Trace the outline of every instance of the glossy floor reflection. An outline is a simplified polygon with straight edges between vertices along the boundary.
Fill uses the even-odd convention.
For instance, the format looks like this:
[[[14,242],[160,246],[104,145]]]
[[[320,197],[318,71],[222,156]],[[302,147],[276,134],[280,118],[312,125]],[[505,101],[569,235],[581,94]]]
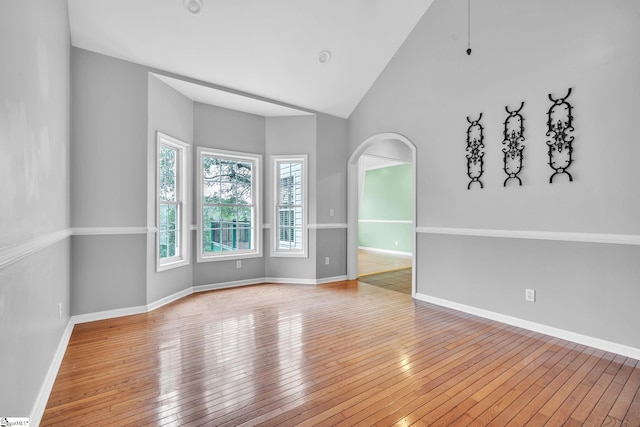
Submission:
[[[370,251],[362,249],[358,249],[358,274],[360,277],[368,275],[408,268],[412,268],[412,258],[409,256],[404,256]]]
[[[640,369],[638,361],[414,300],[408,295],[353,280],[318,286],[265,284],[195,294],[146,314],[76,325],[51,394],[41,425],[80,426],[224,426],[257,425],[273,426],[426,424],[433,425],[566,425],[640,425]]]

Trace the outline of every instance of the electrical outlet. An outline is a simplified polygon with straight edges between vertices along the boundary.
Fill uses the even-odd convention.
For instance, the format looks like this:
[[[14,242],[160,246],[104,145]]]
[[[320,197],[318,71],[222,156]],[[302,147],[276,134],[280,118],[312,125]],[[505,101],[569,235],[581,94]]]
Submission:
[[[241,260],[237,260],[236,263],[236,268],[238,269],[242,268],[242,262]]]
[[[396,247],[397,245],[398,247],[399,243],[396,239],[395,244]]]
[[[59,319],[62,319],[62,304],[63,303],[59,302],[58,307],[58,315]]]
[[[526,301],[535,302],[535,290],[531,289],[526,289],[525,292],[525,297]]]
[[[329,216],[332,217],[334,216],[334,209],[329,209]]]
[[[325,265],[329,265],[330,263],[330,257],[325,257]]]

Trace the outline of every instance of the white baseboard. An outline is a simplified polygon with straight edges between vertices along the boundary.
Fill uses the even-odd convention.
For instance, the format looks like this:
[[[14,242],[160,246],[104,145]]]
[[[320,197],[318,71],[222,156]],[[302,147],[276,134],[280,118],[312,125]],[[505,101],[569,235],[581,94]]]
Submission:
[[[367,247],[359,246],[358,249],[370,252],[381,253],[399,256],[409,257],[413,256],[411,252],[396,251],[383,249]]]
[[[48,400],[56,378],[70,339],[74,326],[72,319],[70,318],[64,331],[57,348],[37,397],[36,401],[29,416],[30,425],[38,426],[44,413]]]
[[[148,311],[146,306],[136,306],[127,308],[110,310],[98,312],[72,316],[71,321],[75,324],[77,324],[95,321],[108,319],[144,313]]]
[[[342,281],[346,281],[348,276],[344,275],[340,275],[342,276],[337,276],[324,278],[318,279],[316,281],[316,285],[324,284],[329,283]]]
[[[293,278],[273,277],[264,277],[264,283],[287,284],[313,285],[316,285],[316,279]]]
[[[640,360],[640,349],[573,332],[502,314],[462,304],[439,298],[419,293],[416,293],[415,298],[418,300],[431,303],[456,310],[503,323],[551,336],[580,344],[632,358]]]
[[[257,278],[255,279],[248,279],[236,281],[218,283],[216,284],[211,284],[195,286],[193,288],[193,292],[203,292],[236,287],[253,285],[265,283],[263,278]]]
[[[173,294],[151,303],[146,306],[148,312],[152,311],[170,303],[178,300],[192,294],[194,290],[193,286]]]
[[[223,289],[235,287],[263,284],[267,283],[284,284],[315,285],[347,280],[347,276],[345,275],[331,277],[318,279],[288,278],[276,277],[268,277],[221,283],[197,286],[194,286],[194,292],[202,292],[212,290]]]

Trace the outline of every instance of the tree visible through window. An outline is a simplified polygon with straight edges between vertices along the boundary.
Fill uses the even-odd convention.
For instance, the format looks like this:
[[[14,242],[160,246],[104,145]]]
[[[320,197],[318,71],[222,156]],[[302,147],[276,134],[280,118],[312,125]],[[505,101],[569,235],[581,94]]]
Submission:
[[[157,218],[157,271],[189,264],[188,248],[189,234],[188,226],[189,216],[189,157],[188,144],[164,134],[157,132]]]
[[[257,219],[255,185],[257,160],[253,158],[232,157],[226,154],[210,152],[201,152],[201,195],[200,227],[201,257],[210,257],[257,252],[256,217]]]
[[[159,147],[159,225],[158,229],[159,237],[159,255],[160,259],[172,257],[179,255],[180,205],[178,198],[177,178],[178,168],[178,150],[172,147],[161,144]]]

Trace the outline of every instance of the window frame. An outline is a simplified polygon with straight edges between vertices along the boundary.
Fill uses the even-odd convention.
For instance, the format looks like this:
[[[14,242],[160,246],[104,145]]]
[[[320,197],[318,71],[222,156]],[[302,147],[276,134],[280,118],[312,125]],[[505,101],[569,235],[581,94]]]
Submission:
[[[294,155],[271,155],[271,162],[272,179],[273,187],[272,204],[271,249],[270,253],[272,257],[294,257],[307,258],[309,241],[308,234],[308,154],[296,154]],[[284,249],[278,247],[280,232],[279,222],[280,216],[279,208],[280,192],[280,163],[301,163],[302,187],[301,189],[302,193],[302,249]]]
[[[262,155],[253,153],[240,152],[206,147],[197,147],[197,189],[196,193],[197,201],[197,251],[197,263],[253,258],[262,257],[262,233],[263,233],[261,200],[262,188]],[[254,219],[253,230],[252,234],[254,243],[254,249],[248,250],[238,250],[218,253],[204,252],[203,249],[203,212],[204,204],[203,161],[204,157],[214,157],[246,162],[252,162],[252,177],[251,188],[253,204]]]
[[[155,214],[156,232],[155,246],[156,264],[156,272],[159,272],[188,265],[190,264],[190,246],[191,190],[190,186],[191,168],[190,144],[161,132],[156,131],[156,195],[156,210]],[[176,202],[174,202],[178,207],[178,217],[177,226],[181,228],[177,234],[179,253],[174,257],[160,258],[160,236],[161,232],[160,215],[161,206],[160,193],[160,152],[163,145],[176,150],[177,154],[176,165]]]

